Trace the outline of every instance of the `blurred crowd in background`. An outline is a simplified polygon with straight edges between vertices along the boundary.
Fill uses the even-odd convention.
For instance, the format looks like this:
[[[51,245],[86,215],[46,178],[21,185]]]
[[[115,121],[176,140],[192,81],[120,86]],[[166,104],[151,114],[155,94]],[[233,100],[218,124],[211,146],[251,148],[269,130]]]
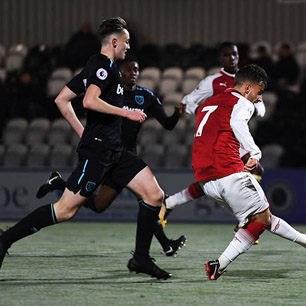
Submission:
[[[74,34],[66,44],[54,47],[44,45],[28,46],[21,44],[10,46],[0,46],[0,99],[1,103],[0,126],[0,143],[5,147],[4,133],[7,125],[13,118],[23,118],[29,123],[38,118],[45,118],[50,120],[50,124],[61,116],[53,100],[59,91],[70,79],[82,69],[91,55],[100,51],[100,44],[89,23],[84,23],[78,32]],[[240,58],[239,63],[240,67],[248,63],[256,63],[264,68],[269,76],[269,82],[267,90],[272,96],[273,102],[268,106],[269,114],[265,120],[258,120],[255,125],[251,128],[256,142],[261,147],[273,144],[278,146],[282,153],[277,167],[304,167],[306,158],[306,122],[305,118],[306,110],[306,42],[295,44],[288,42],[280,42],[273,45],[265,41],[250,44],[237,42]],[[187,47],[176,44],[171,44],[161,47],[154,44],[140,45],[135,34],[131,33],[131,49],[129,53],[137,57],[140,65],[139,85],[150,88],[167,106],[167,96],[172,93],[180,97],[190,92],[202,79],[194,77],[186,86],[187,71],[193,68],[202,69],[202,78],[219,70],[217,46],[206,46],[200,43],[195,43]],[[180,75],[178,81],[169,86],[162,82],[166,79],[164,72],[175,67]],[[158,77],[150,81],[150,75],[142,73],[147,69],[153,67],[158,73]],[[79,100],[74,105],[78,117],[84,117],[84,110]],[[185,128],[192,126],[193,118],[186,114]]]

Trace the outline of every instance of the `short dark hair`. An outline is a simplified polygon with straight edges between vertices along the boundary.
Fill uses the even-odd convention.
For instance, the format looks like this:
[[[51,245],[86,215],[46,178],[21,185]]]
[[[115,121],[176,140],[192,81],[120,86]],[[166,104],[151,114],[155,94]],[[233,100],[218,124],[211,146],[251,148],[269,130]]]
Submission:
[[[106,37],[107,37],[111,34],[115,33],[119,33],[123,31],[125,29],[127,29],[127,24],[125,20],[123,18],[119,17],[112,17],[112,18],[104,20],[102,22],[98,29],[98,33],[101,39],[101,43],[103,44]]]
[[[137,58],[134,56],[130,55],[126,55],[126,56],[122,62],[122,63],[127,62],[137,62],[138,63],[139,62]]]
[[[220,43],[218,47],[218,55],[221,56],[223,52],[224,49],[228,47],[238,46],[234,43],[229,41],[225,41],[225,42]]]
[[[267,86],[267,83],[268,77],[264,69],[259,66],[255,64],[248,64],[243,67],[239,70],[238,71],[235,76],[234,86],[239,85],[244,82],[249,81],[253,82],[254,83],[258,83],[263,82],[264,90]]]
[[[126,63],[135,62],[139,64],[139,63],[138,59],[134,56],[130,55],[126,55],[126,57],[122,60],[117,61],[117,64],[120,69],[121,69],[123,64]]]

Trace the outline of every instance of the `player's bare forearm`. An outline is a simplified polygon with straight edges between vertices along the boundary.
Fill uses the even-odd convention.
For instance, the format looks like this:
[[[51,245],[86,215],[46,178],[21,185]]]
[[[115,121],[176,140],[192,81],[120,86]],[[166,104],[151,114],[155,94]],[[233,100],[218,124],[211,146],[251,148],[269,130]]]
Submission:
[[[83,100],[83,104],[85,108],[93,110],[99,112],[108,114],[113,115],[121,116],[134,121],[143,122],[146,118],[146,114],[140,111],[129,111],[119,107],[110,104],[100,98],[101,92],[100,88],[98,86],[91,84],[87,90],[85,96]]]
[[[140,122],[140,123],[144,122],[147,116],[146,114],[141,111],[125,111],[127,112],[125,116],[123,116],[130,120]]]
[[[257,160],[253,158],[249,158],[245,165],[244,166],[244,170],[242,171],[249,172],[250,172],[256,168],[258,164],[258,161]]]
[[[81,137],[84,129],[83,125],[81,123],[77,117],[71,103],[71,100],[75,98],[77,95],[66,86],[65,86],[58,96],[56,97],[55,102],[61,113],[77,134]]]

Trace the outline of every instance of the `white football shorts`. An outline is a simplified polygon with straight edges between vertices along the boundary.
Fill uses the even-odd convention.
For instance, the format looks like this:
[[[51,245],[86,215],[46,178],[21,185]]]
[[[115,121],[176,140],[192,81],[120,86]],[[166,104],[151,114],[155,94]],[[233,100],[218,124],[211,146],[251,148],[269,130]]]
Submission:
[[[263,212],[269,208],[269,204],[261,187],[254,177],[254,176],[247,172],[238,172],[225,177],[207,181],[199,182],[201,187],[206,195],[213,200],[217,202],[228,211],[237,218],[240,224],[246,224],[248,221],[248,216],[254,215]]]

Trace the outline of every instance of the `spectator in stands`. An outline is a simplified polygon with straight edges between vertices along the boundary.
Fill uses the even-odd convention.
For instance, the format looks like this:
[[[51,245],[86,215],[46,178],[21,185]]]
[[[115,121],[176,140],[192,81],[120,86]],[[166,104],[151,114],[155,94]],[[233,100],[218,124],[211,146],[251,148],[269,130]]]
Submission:
[[[239,53],[239,59],[238,68],[244,67],[245,65],[250,63],[251,61],[250,54],[249,56],[250,48],[249,44],[245,43],[241,43],[237,44],[237,45]]]
[[[87,21],[81,26],[80,30],[71,37],[66,46],[65,51],[66,60],[67,64],[70,69],[74,70],[78,68],[84,67],[90,56],[100,51],[100,43],[97,36],[92,32],[91,26]]]
[[[7,114],[8,118],[21,117],[31,120],[36,117],[41,116],[46,113],[44,112],[42,103],[45,99],[44,88],[40,86],[39,79],[27,71],[23,71],[25,72],[11,74],[7,79],[5,84],[5,88],[3,96],[3,104],[7,106]]]
[[[284,42],[280,47],[279,52],[279,58],[277,62],[276,63],[276,76],[277,86],[281,89],[288,89],[288,86],[296,85],[298,80],[299,72],[299,67],[295,58],[292,50],[290,45],[289,44]]]
[[[275,81],[275,65],[271,57],[268,52],[266,47],[263,45],[259,45],[256,51],[257,55],[256,59],[253,60],[253,63],[258,65],[263,68],[266,72],[268,76],[268,89],[272,89],[274,87]]]

